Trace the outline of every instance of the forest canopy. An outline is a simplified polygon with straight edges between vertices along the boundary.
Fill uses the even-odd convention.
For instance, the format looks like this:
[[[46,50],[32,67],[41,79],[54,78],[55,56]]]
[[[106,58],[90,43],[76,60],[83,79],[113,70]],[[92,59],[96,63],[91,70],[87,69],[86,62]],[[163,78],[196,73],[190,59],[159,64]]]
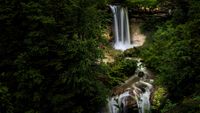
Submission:
[[[138,49],[132,53],[128,54],[130,56],[138,56],[142,58],[147,67],[152,70],[155,74],[156,85],[161,86],[166,88],[168,92],[168,103],[156,109],[158,112],[163,111],[169,112],[173,110],[176,113],[185,113],[189,112],[194,113],[199,110],[200,92],[200,77],[199,73],[200,67],[200,37],[199,33],[200,29],[200,0],[8,0],[1,0],[0,3],[0,67],[0,113],[96,113],[100,111],[102,107],[106,105],[110,90],[114,86],[119,84],[124,78],[132,76],[137,68],[135,61],[127,60],[122,59],[126,56],[126,52],[116,60],[116,62],[108,65],[101,62],[104,57],[104,50],[103,46],[111,43],[102,36],[107,26],[110,26],[111,16],[108,6],[111,3],[121,4],[130,8],[138,7],[157,8],[164,9],[168,14],[160,18],[153,17],[156,15],[149,16],[143,24],[144,31],[148,33],[147,41],[143,47]]]
[[[1,60],[0,67],[0,112],[3,113],[62,113],[66,112],[71,113],[93,113],[99,109],[99,106],[104,105],[107,94],[106,86],[97,78],[105,75],[101,65],[96,63],[102,57],[102,52],[99,48],[102,38],[102,31],[104,27],[104,11],[100,9],[100,6],[105,5],[106,1],[102,0],[95,1],[91,0],[47,0],[43,1],[31,0],[18,1],[14,0],[3,0],[0,4],[0,10],[1,14],[0,19],[0,36],[1,40],[0,45]]]

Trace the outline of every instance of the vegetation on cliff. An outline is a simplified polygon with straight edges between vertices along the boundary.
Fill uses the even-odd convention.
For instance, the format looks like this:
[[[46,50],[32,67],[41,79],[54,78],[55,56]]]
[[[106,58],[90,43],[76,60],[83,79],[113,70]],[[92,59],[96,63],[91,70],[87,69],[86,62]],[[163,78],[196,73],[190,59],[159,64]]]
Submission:
[[[171,18],[168,19],[162,24],[155,22],[154,26],[148,25],[149,28],[153,27],[153,31],[151,31],[150,41],[147,46],[144,47],[141,51],[141,55],[145,60],[146,65],[147,64],[148,68],[152,69],[156,74],[156,80],[158,84],[163,86],[167,88],[168,93],[168,97],[172,103],[176,103],[176,105],[167,110],[165,108],[165,112],[169,112],[172,111],[176,113],[189,113],[187,112],[195,113],[199,111],[199,102],[194,101],[194,98],[198,98],[200,93],[199,90],[200,86],[199,82],[200,78],[199,74],[200,60],[199,58],[200,52],[199,44],[200,40],[199,30],[200,20],[199,21],[200,15],[199,10],[200,2],[196,0],[185,1],[177,0],[173,1],[169,0],[164,0],[160,2],[163,4],[173,4],[170,6],[162,6],[170,9],[173,8]],[[182,111],[180,106],[184,106],[185,109]],[[191,106],[195,107],[191,110]]]

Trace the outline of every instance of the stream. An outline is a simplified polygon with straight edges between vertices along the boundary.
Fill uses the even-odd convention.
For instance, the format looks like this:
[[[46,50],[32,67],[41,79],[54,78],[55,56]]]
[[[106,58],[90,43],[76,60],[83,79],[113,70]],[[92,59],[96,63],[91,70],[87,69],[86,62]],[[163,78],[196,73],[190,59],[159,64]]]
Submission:
[[[153,84],[152,86],[153,81],[152,76],[146,68],[145,68],[140,60],[136,60],[138,61],[137,65],[138,67],[134,75],[127,80],[122,84],[116,88],[114,94],[116,94],[115,96],[110,97],[108,101],[109,113],[134,113],[134,109],[140,113],[149,113],[150,111],[150,100],[151,94],[153,90]],[[117,90],[121,90],[119,94],[116,93],[120,91]]]
[[[108,108],[106,112],[107,113],[150,113],[151,101],[150,103],[151,98],[151,94],[153,91],[153,84],[152,86],[153,81],[152,76],[146,68],[142,62],[140,58],[128,58],[126,59],[136,60],[137,62],[137,68],[134,75],[132,76],[122,84],[113,88],[112,92],[112,96],[108,98]],[[115,49],[123,51],[130,48],[136,47],[134,44],[133,40],[130,40],[134,38],[130,36],[129,23],[128,13],[128,9],[121,6],[114,5],[110,5],[111,10],[113,14],[113,32],[115,40],[113,47]]]

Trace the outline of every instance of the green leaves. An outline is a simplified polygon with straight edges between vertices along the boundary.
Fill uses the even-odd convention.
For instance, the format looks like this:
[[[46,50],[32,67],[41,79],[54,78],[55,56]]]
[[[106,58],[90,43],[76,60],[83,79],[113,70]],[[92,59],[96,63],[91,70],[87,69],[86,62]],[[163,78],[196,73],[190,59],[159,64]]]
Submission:
[[[1,82],[0,84],[0,103],[1,101],[0,105],[1,109],[0,111],[3,112],[9,113],[13,113],[13,109],[14,109],[11,102],[10,103],[11,98],[10,97],[12,96],[10,96],[8,87],[4,86]]]
[[[122,82],[126,79],[134,74],[137,67],[136,62],[135,60],[129,59],[119,59],[117,60],[113,63],[109,64],[110,67],[108,68],[110,69],[109,72],[111,84],[111,88],[113,86],[115,86]]]
[[[1,31],[0,37],[1,41],[0,43],[1,61],[0,66],[1,70],[0,74],[2,87],[0,85],[0,93],[1,97],[0,112],[4,113],[7,111],[25,113],[46,113],[50,112],[57,113],[62,113],[66,112],[71,113],[78,113],[82,112],[93,113],[97,111],[101,105],[105,104],[107,93],[103,80],[98,79],[107,76],[105,71],[102,65],[97,63],[98,60],[102,58],[103,54],[99,46],[101,42],[103,26],[105,26],[103,22],[104,12],[97,7],[104,7],[105,0],[101,0],[97,2],[92,0],[64,0],[26,1],[12,1],[2,1],[0,8],[1,15],[0,19]]]
[[[198,67],[196,63],[194,62],[199,62],[199,59],[195,59],[199,56],[194,56],[194,54],[196,54],[198,49],[194,47],[194,45],[198,45],[199,39],[198,39],[194,36],[193,35],[199,36],[197,32],[195,32],[198,28],[195,24],[191,24],[199,21],[195,21],[193,22],[189,21],[186,23],[177,25],[173,24],[173,21],[168,21],[157,30],[152,37],[153,37],[153,42],[147,48],[142,51],[142,55],[148,65],[148,67],[153,69],[153,70],[157,72],[158,76],[158,82],[168,88],[168,92],[169,91],[171,95],[170,96],[175,98],[190,94],[189,92],[195,91],[195,86],[189,81],[192,81],[197,82],[198,74],[197,75],[198,69],[194,69],[193,67]]]

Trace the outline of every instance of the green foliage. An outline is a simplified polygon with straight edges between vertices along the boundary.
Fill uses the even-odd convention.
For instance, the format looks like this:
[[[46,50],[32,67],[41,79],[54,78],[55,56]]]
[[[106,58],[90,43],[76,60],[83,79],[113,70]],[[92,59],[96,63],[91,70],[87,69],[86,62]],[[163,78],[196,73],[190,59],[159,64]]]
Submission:
[[[166,102],[165,106],[164,107],[161,111],[161,113],[165,113],[169,111],[175,107],[176,105],[177,104],[173,103],[168,99]]]
[[[198,77],[193,73],[190,71],[194,70],[195,72],[194,68],[191,67],[190,63],[192,59],[191,53],[193,52],[190,45],[191,45],[190,33],[189,30],[188,25],[180,25],[175,28],[171,25],[167,25],[167,26],[160,28],[159,29],[154,35],[155,38],[153,43],[148,49],[144,50],[144,58],[149,67],[154,69],[158,74],[159,79],[160,83],[166,86],[168,86],[167,87],[169,91],[174,93],[174,96],[179,96],[187,94],[189,90],[192,91],[195,91],[189,87],[194,87],[193,83],[187,80],[192,80],[196,81],[196,77]]]
[[[200,39],[199,30],[199,12],[198,12],[200,4],[197,0],[186,1],[176,0],[160,0],[159,3],[161,8],[166,8],[172,10],[172,16],[166,21],[160,21],[156,19],[153,19],[153,23],[145,24],[147,26],[143,26],[144,30],[150,31],[150,39],[148,39],[149,43],[141,50],[140,54],[143,58],[148,67],[156,73],[156,81],[157,85],[161,85],[167,88],[167,92],[169,95],[168,99],[163,101],[161,105],[159,105],[158,99],[155,98],[155,105],[153,105],[153,110],[162,112],[163,113],[170,113],[168,112],[177,113],[195,113],[199,112],[199,104],[198,100],[199,90],[199,66],[200,62],[199,55],[199,49],[200,51],[199,44]],[[148,30],[150,24],[156,25],[152,29]],[[192,94],[196,98],[191,97]],[[155,97],[158,92],[154,94]]]
[[[200,37],[198,32],[199,28],[199,19],[196,18],[199,14],[196,7],[200,5],[196,0],[188,1],[184,1],[184,8],[182,2],[178,0],[173,2],[169,0],[165,0],[163,2],[168,2],[174,3],[174,8],[172,18],[164,24],[158,26],[157,30],[153,33],[152,37],[153,37],[152,43],[148,45],[145,49],[141,51],[141,54],[146,63],[148,67],[154,70],[157,74],[157,82],[162,85],[166,87],[169,93],[170,99],[174,101],[179,100],[184,97],[192,94],[198,92],[199,84],[199,61],[200,63],[199,54],[199,37]],[[180,14],[182,15],[175,15]]]
[[[126,57],[133,57],[131,58],[138,57],[139,56],[141,48],[140,47],[134,48],[136,47],[129,49],[123,52],[123,56]]]
[[[164,107],[161,111],[162,113],[166,113],[170,112],[175,113],[198,113],[200,109],[200,102],[197,98],[197,101],[195,96],[194,98],[192,97],[187,98],[189,97],[185,98],[184,99],[181,103],[178,104],[174,103],[173,103],[168,100],[167,101],[166,105]],[[198,96],[197,97],[198,99]]]
[[[134,74],[137,67],[136,62],[135,60],[130,59],[126,59],[122,58],[124,59],[119,59],[113,63],[111,64],[110,65],[110,69],[109,74],[112,80],[110,81],[113,81],[112,86],[115,86],[122,82],[126,79]]]
[[[1,58],[0,67],[0,96],[0,112],[3,113],[66,113],[93,113],[99,110],[106,102],[107,94],[108,92],[103,81],[98,78],[108,78],[102,64],[97,64],[98,60],[102,58],[102,52],[99,46],[102,40],[102,31],[105,27],[104,10],[101,8],[106,6],[106,0],[101,0],[97,2],[92,0],[53,0],[37,1],[33,0],[21,1],[9,0],[11,1],[1,1],[0,6],[0,10],[1,14],[0,19],[0,40],[1,38],[0,47]]]
[[[158,87],[160,88],[156,89],[153,95],[153,99],[152,108],[156,110],[160,109],[160,106],[161,108],[163,104],[164,104],[167,97],[166,98],[166,93],[167,93],[166,89],[162,88],[164,87]]]
[[[0,101],[1,103],[0,104],[1,108],[1,112],[12,113],[14,108],[13,107],[11,102],[10,101],[11,97],[10,99],[10,94],[8,92],[8,88],[7,87],[2,85],[1,83],[0,86]]]

